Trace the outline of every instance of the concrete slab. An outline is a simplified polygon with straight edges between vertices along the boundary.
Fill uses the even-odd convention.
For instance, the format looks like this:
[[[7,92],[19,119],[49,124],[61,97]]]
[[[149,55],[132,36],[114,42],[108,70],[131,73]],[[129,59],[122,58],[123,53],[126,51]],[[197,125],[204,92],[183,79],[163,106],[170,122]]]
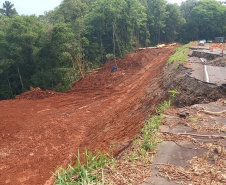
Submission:
[[[191,63],[187,64],[188,65],[186,66],[192,69],[193,69],[190,75],[192,77],[197,79],[201,81],[206,81],[204,70],[204,64],[200,63]]]
[[[194,131],[189,127],[183,124],[179,124],[174,127],[172,128],[168,127],[170,126],[164,125],[160,126],[160,129],[159,129],[162,133],[167,132],[174,133],[172,134],[181,133],[190,133]]]

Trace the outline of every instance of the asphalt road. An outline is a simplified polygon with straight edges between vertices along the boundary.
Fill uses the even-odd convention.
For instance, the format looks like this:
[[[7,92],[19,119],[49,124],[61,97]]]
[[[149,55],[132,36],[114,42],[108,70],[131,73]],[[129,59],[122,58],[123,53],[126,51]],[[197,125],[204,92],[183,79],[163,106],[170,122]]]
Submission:
[[[185,64],[185,66],[192,69],[190,76],[202,81],[209,83],[212,83],[218,85],[226,84],[226,67],[220,67],[216,66],[206,65],[205,64],[202,59],[194,58],[190,58],[189,63]],[[199,63],[198,61],[199,59]]]
[[[206,73],[207,71],[206,75],[208,75],[209,81],[211,83],[213,83],[219,85],[226,84],[226,68],[224,67],[208,66],[206,66]],[[204,68],[205,70],[205,67]]]
[[[193,70],[190,76],[202,81],[209,83],[213,83],[217,85],[219,85],[226,84],[226,68],[224,67],[219,67],[215,66],[205,65],[201,63],[191,63],[186,66],[193,69]]]

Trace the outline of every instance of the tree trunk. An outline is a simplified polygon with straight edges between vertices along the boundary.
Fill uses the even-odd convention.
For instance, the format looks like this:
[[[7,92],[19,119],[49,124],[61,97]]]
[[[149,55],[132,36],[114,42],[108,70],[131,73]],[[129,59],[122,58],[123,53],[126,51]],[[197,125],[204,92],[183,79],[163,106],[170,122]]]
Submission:
[[[115,26],[113,22],[113,50],[114,60],[115,58]]]
[[[24,89],[24,85],[22,80],[22,76],[21,76],[19,67],[17,65],[17,69],[20,81],[22,89],[21,89],[23,93]]]
[[[83,79],[84,77],[84,75],[82,71],[82,67],[79,61],[76,57],[75,55],[76,62],[78,66],[80,72],[82,76]],[[71,56],[71,57],[73,61],[73,56]]]
[[[100,43],[101,57],[101,63],[104,63],[103,48],[103,44],[102,37],[102,31],[99,35],[100,39]]]
[[[118,40],[118,38],[115,32],[115,37],[117,42],[120,54],[121,58],[123,56],[121,50],[120,44]]]
[[[158,45],[160,41],[160,29],[159,27],[158,39]]]
[[[9,80],[8,73],[7,74],[7,79],[9,91],[11,98],[13,98],[13,94],[10,82]]]
[[[70,56],[70,57],[72,64],[74,72],[74,76],[76,77],[77,72],[75,67],[75,63],[72,56]]]

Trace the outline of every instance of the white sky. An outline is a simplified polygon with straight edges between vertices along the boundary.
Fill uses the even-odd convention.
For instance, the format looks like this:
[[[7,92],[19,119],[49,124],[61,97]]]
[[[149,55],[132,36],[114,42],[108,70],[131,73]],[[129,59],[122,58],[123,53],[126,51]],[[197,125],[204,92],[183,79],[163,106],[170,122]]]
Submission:
[[[28,15],[34,14],[39,15],[43,15],[45,11],[53,10],[56,7],[60,4],[62,0],[7,0],[10,1],[13,5],[14,3],[14,7],[21,16],[21,14]],[[6,0],[0,0],[0,6],[2,9],[2,6],[5,1]]]
[[[14,3],[14,9],[15,7],[17,11],[20,15],[22,14],[27,15],[36,14],[37,16],[39,15],[43,15],[45,11],[53,10],[56,7],[60,4],[62,0],[7,0],[10,1],[13,5]],[[179,5],[182,1],[186,1],[184,0],[168,0],[168,2],[173,3],[178,3]],[[0,6],[2,9],[2,6],[5,1],[6,0],[0,0]]]

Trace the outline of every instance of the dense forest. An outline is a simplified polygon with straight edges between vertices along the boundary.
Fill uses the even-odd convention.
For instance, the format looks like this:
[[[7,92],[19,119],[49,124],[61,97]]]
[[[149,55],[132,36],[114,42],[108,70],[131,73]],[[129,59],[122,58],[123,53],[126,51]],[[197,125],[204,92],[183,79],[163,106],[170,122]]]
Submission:
[[[61,4],[56,8],[38,17],[34,15],[30,16],[18,15],[16,8],[11,2],[5,1],[0,11],[0,100],[12,98],[21,93],[30,89],[30,86],[59,91],[65,91],[71,87],[72,82],[85,76],[92,69],[102,65],[108,60],[119,58],[139,47],[152,46],[162,42],[168,43],[177,41],[183,43],[189,42],[190,40],[207,39],[214,39],[215,36],[226,36],[226,7],[223,1],[219,2],[214,0],[187,0],[180,5],[175,4],[171,4],[164,0],[63,0]]]

